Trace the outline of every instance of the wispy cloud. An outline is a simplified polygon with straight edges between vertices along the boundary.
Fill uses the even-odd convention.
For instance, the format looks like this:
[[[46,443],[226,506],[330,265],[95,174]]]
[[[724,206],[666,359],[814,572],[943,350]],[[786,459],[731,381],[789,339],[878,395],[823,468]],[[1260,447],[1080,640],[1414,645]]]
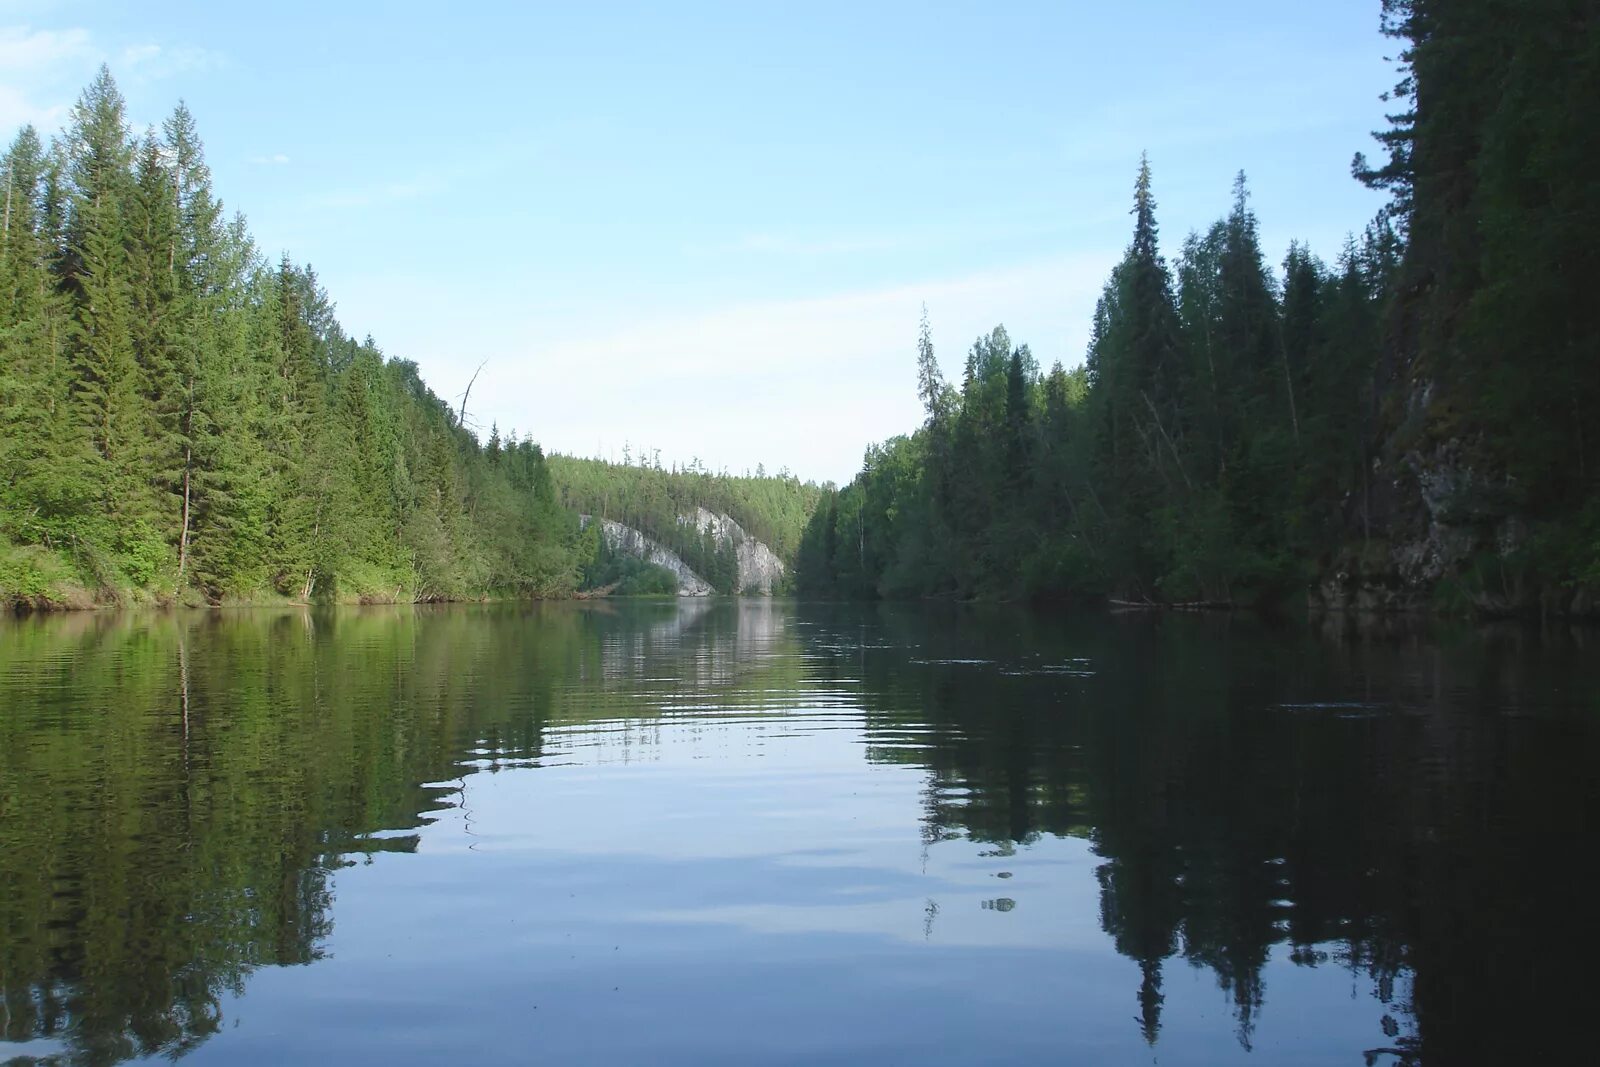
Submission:
[[[86,30],[77,28],[62,30],[37,30],[27,26],[0,27],[0,129],[8,139],[11,131],[29,123],[47,131],[59,125],[66,113],[70,98],[65,95],[66,74],[77,74],[92,63],[96,54]]]
[[[900,254],[954,246],[964,247],[1067,232],[1084,222],[1082,216],[1053,223],[1033,218],[1023,220],[991,219],[954,222],[923,222],[899,227],[865,230],[859,227],[840,226],[802,230],[764,229],[741,233],[729,239],[690,243],[682,249],[687,255],[718,256],[740,255],[803,258],[881,254]]]
[[[706,247],[697,250],[718,253],[752,253],[791,256],[818,256],[891,251],[904,247],[907,239],[902,235],[885,234],[833,235],[819,233],[805,234],[788,234],[777,232],[755,232],[742,235],[732,241]]]
[[[61,123],[67,111],[67,105],[59,103],[46,105],[39,103],[17,88],[0,84],[0,132],[0,137],[9,138],[11,132],[30,124],[47,133]]]
[[[698,457],[714,467],[753,465],[759,458],[772,470],[785,465],[803,476],[846,480],[859,465],[865,445],[913,429],[921,419],[914,388],[915,337],[921,305],[927,303],[939,357],[953,379],[973,338],[1003,321],[1017,341],[1028,341],[1040,360],[1076,364],[1082,356],[1090,313],[1117,249],[1043,260],[998,270],[805,299],[741,304],[582,337],[550,337],[533,323],[521,341],[506,344],[490,365],[477,417],[529,430],[549,448],[581,454],[620,445],[623,437],[662,450],[664,460]],[[464,357],[424,369],[446,391],[471,372],[475,362]],[[595,405],[595,374],[608,383],[602,403]],[[618,439],[595,441],[598,427],[607,427]]]
[[[8,81],[26,75],[55,68],[64,62],[92,57],[94,53],[87,30],[80,28],[61,30],[36,30],[26,26],[0,27],[0,70],[4,71]]]
[[[248,158],[251,164],[259,166],[280,166],[289,164],[291,161],[288,155],[280,152],[268,155],[259,155]]]
[[[328,193],[312,198],[311,205],[317,207],[346,210],[418,200],[443,192],[447,185],[442,179],[431,175],[423,175],[409,180],[376,184],[369,187]]]
[[[225,54],[214,50],[188,46],[164,46],[154,43],[139,43],[122,48],[118,63],[130,77],[150,81],[171,77],[183,73],[216,69],[226,64]]]
[[[306,207],[343,210],[383,206],[425,200],[439,196],[467,181],[481,177],[487,171],[487,164],[481,162],[433,168],[394,180],[372,182],[329,191],[307,198]]]
[[[144,42],[117,47],[98,42],[85,28],[38,29],[28,25],[0,26],[0,131],[9,131],[29,123],[49,132],[63,123],[72,103],[99,62],[109,62],[115,75],[130,82],[151,82],[184,73],[214,69],[226,63],[224,54],[209,49]]]
[[[159,58],[162,51],[159,45],[153,44],[142,44],[128,47],[123,50],[121,60],[124,65],[131,67],[149,63]]]

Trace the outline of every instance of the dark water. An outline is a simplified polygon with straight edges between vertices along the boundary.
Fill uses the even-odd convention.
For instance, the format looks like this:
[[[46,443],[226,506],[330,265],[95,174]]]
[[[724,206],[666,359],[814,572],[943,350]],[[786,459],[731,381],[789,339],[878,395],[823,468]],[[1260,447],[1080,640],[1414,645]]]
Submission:
[[[1592,633],[1332,634],[1234,619],[1031,615],[1022,611],[698,602],[68,618],[0,624],[0,1060],[89,1064],[181,1055],[187,1063],[1022,1063],[1592,1063],[1589,1026],[1599,941],[1591,867],[1600,810],[1600,643]]]

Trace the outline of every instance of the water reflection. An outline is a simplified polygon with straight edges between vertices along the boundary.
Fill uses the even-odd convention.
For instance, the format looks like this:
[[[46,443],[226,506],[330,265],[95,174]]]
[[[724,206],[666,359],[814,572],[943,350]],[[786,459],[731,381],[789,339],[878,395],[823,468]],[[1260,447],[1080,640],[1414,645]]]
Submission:
[[[1582,1018],[1588,955],[1600,943],[1576,863],[1596,824],[1596,674],[1584,634],[1303,631],[1235,620],[1035,616],[1018,610],[805,607],[763,600],[62,618],[0,626],[0,988],[5,1056],[84,1065],[188,1053],[225,1031],[230,1004],[252,1004],[254,975],[270,965],[324,967],[340,954],[333,924],[362,918],[334,900],[342,869],[386,853],[437,852],[448,878],[466,878],[453,852],[539,858],[547,866],[474,882],[479,916],[452,916],[463,936],[484,915],[541,923],[538,943],[599,926],[573,911],[581,888],[614,921],[659,931],[664,961],[707,953],[707,925],[737,931],[716,960],[795,960],[817,952],[753,939],[801,931],[832,937],[828,966],[850,966],[868,997],[902,988],[906,963],[871,946],[887,930],[954,953],[931,964],[955,997],[962,969],[1008,962],[1025,980],[1071,965],[1109,976],[1085,930],[1133,964],[1124,1027],[1168,1062],[1225,1060],[1216,1047],[1162,1036],[1186,970],[1207,976],[1227,999],[1234,1052],[1250,1049],[1281,995],[1298,1011],[1333,1012],[1325,993],[1300,994],[1297,973],[1345,973],[1377,1007],[1359,1030],[1329,1022],[1339,1056],[1398,1063],[1513,1062],[1560,1054]],[[960,1044],[954,1007],[933,1027],[953,1062],[978,1047],[1005,1061],[1073,1039],[1039,1016]],[[1088,1008],[1066,1008],[1068,1024],[1089,1033]],[[905,867],[896,841],[909,841],[920,857]],[[397,868],[374,883],[400,894]],[[707,1039],[685,1035],[684,1059]]]
[[[1520,1062],[1535,1049],[1563,1052],[1585,998],[1588,953],[1598,945],[1587,884],[1571,875],[1572,856],[1596,828],[1596,675],[1584,632],[1538,635],[1512,628],[1429,639],[1414,626],[1353,633],[1344,619],[1313,640],[1244,619],[1052,619],[1013,612],[955,610],[932,622],[927,611],[881,610],[884,644],[922,650],[918,657],[837,654],[841,672],[862,672],[870,727],[882,739],[873,756],[927,765],[934,774],[925,817],[928,834],[1028,846],[1042,835],[1087,836],[1100,859],[1101,923],[1120,953],[1139,964],[1138,1021],[1152,1046],[1160,1034],[1164,975],[1177,960],[1210,971],[1231,1000],[1240,1046],[1250,1050],[1274,946],[1295,966],[1337,966],[1364,977],[1385,1006],[1382,1042],[1366,1050],[1368,1062]],[[1066,656],[1075,669],[1047,673],[1029,667]],[[847,631],[828,627],[825,644]]]

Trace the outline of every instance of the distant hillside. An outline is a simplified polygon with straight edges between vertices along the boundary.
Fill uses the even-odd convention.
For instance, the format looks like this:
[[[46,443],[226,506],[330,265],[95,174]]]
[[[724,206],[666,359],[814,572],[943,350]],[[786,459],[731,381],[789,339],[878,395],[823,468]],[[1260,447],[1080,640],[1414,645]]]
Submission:
[[[802,533],[823,492],[819,486],[790,476],[736,476],[697,470],[669,470],[656,467],[625,465],[553,454],[546,461],[557,503],[572,511],[617,522],[640,531],[677,554],[683,561],[720,591],[735,591],[735,564],[730,550],[719,551],[715,531],[697,517],[703,511],[732,518],[748,535],[771,549],[786,567],[792,568]]]

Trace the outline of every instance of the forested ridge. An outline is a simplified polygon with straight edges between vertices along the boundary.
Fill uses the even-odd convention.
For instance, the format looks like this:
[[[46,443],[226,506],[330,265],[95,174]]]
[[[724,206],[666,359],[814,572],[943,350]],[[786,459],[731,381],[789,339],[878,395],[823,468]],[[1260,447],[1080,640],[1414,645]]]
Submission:
[[[793,565],[803,531],[824,490],[785,471],[770,476],[759,466],[755,475],[712,471],[696,460],[685,468],[662,468],[658,455],[650,457],[641,452],[636,463],[630,453],[622,464],[556,454],[547,457],[557,502],[572,512],[614,520],[638,530],[666,547],[719,592],[739,593],[734,545],[689,520],[700,509],[731,518],[751,537],[769,547],[786,565]],[[606,585],[615,573],[593,530],[588,551],[600,566],[588,572],[589,585]]]
[[[1298,599],[1359,608],[1435,607],[1590,614],[1600,573],[1600,431],[1592,423],[1600,393],[1600,313],[1589,289],[1600,274],[1600,145],[1588,102],[1600,98],[1600,6],[1592,0],[1541,0],[1510,6],[1483,0],[1383,0],[1382,27],[1402,48],[1381,159],[1354,158],[1353,177],[1392,195],[1375,219],[1326,261],[1296,242],[1275,271],[1268,265],[1242,172],[1226,215],[1164,257],[1151,165],[1142,160],[1134,187],[1133,237],[1098,301],[1084,365],[1045,371],[999,327],[969,349],[958,386],[944,381],[925,314],[917,349],[917,387],[927,417],[919,430],[869,449],[860,475],[820,503],[800,548],[799,583],[809,593],[854,596],[1097,596],[1141,602],[1276,603]]]

